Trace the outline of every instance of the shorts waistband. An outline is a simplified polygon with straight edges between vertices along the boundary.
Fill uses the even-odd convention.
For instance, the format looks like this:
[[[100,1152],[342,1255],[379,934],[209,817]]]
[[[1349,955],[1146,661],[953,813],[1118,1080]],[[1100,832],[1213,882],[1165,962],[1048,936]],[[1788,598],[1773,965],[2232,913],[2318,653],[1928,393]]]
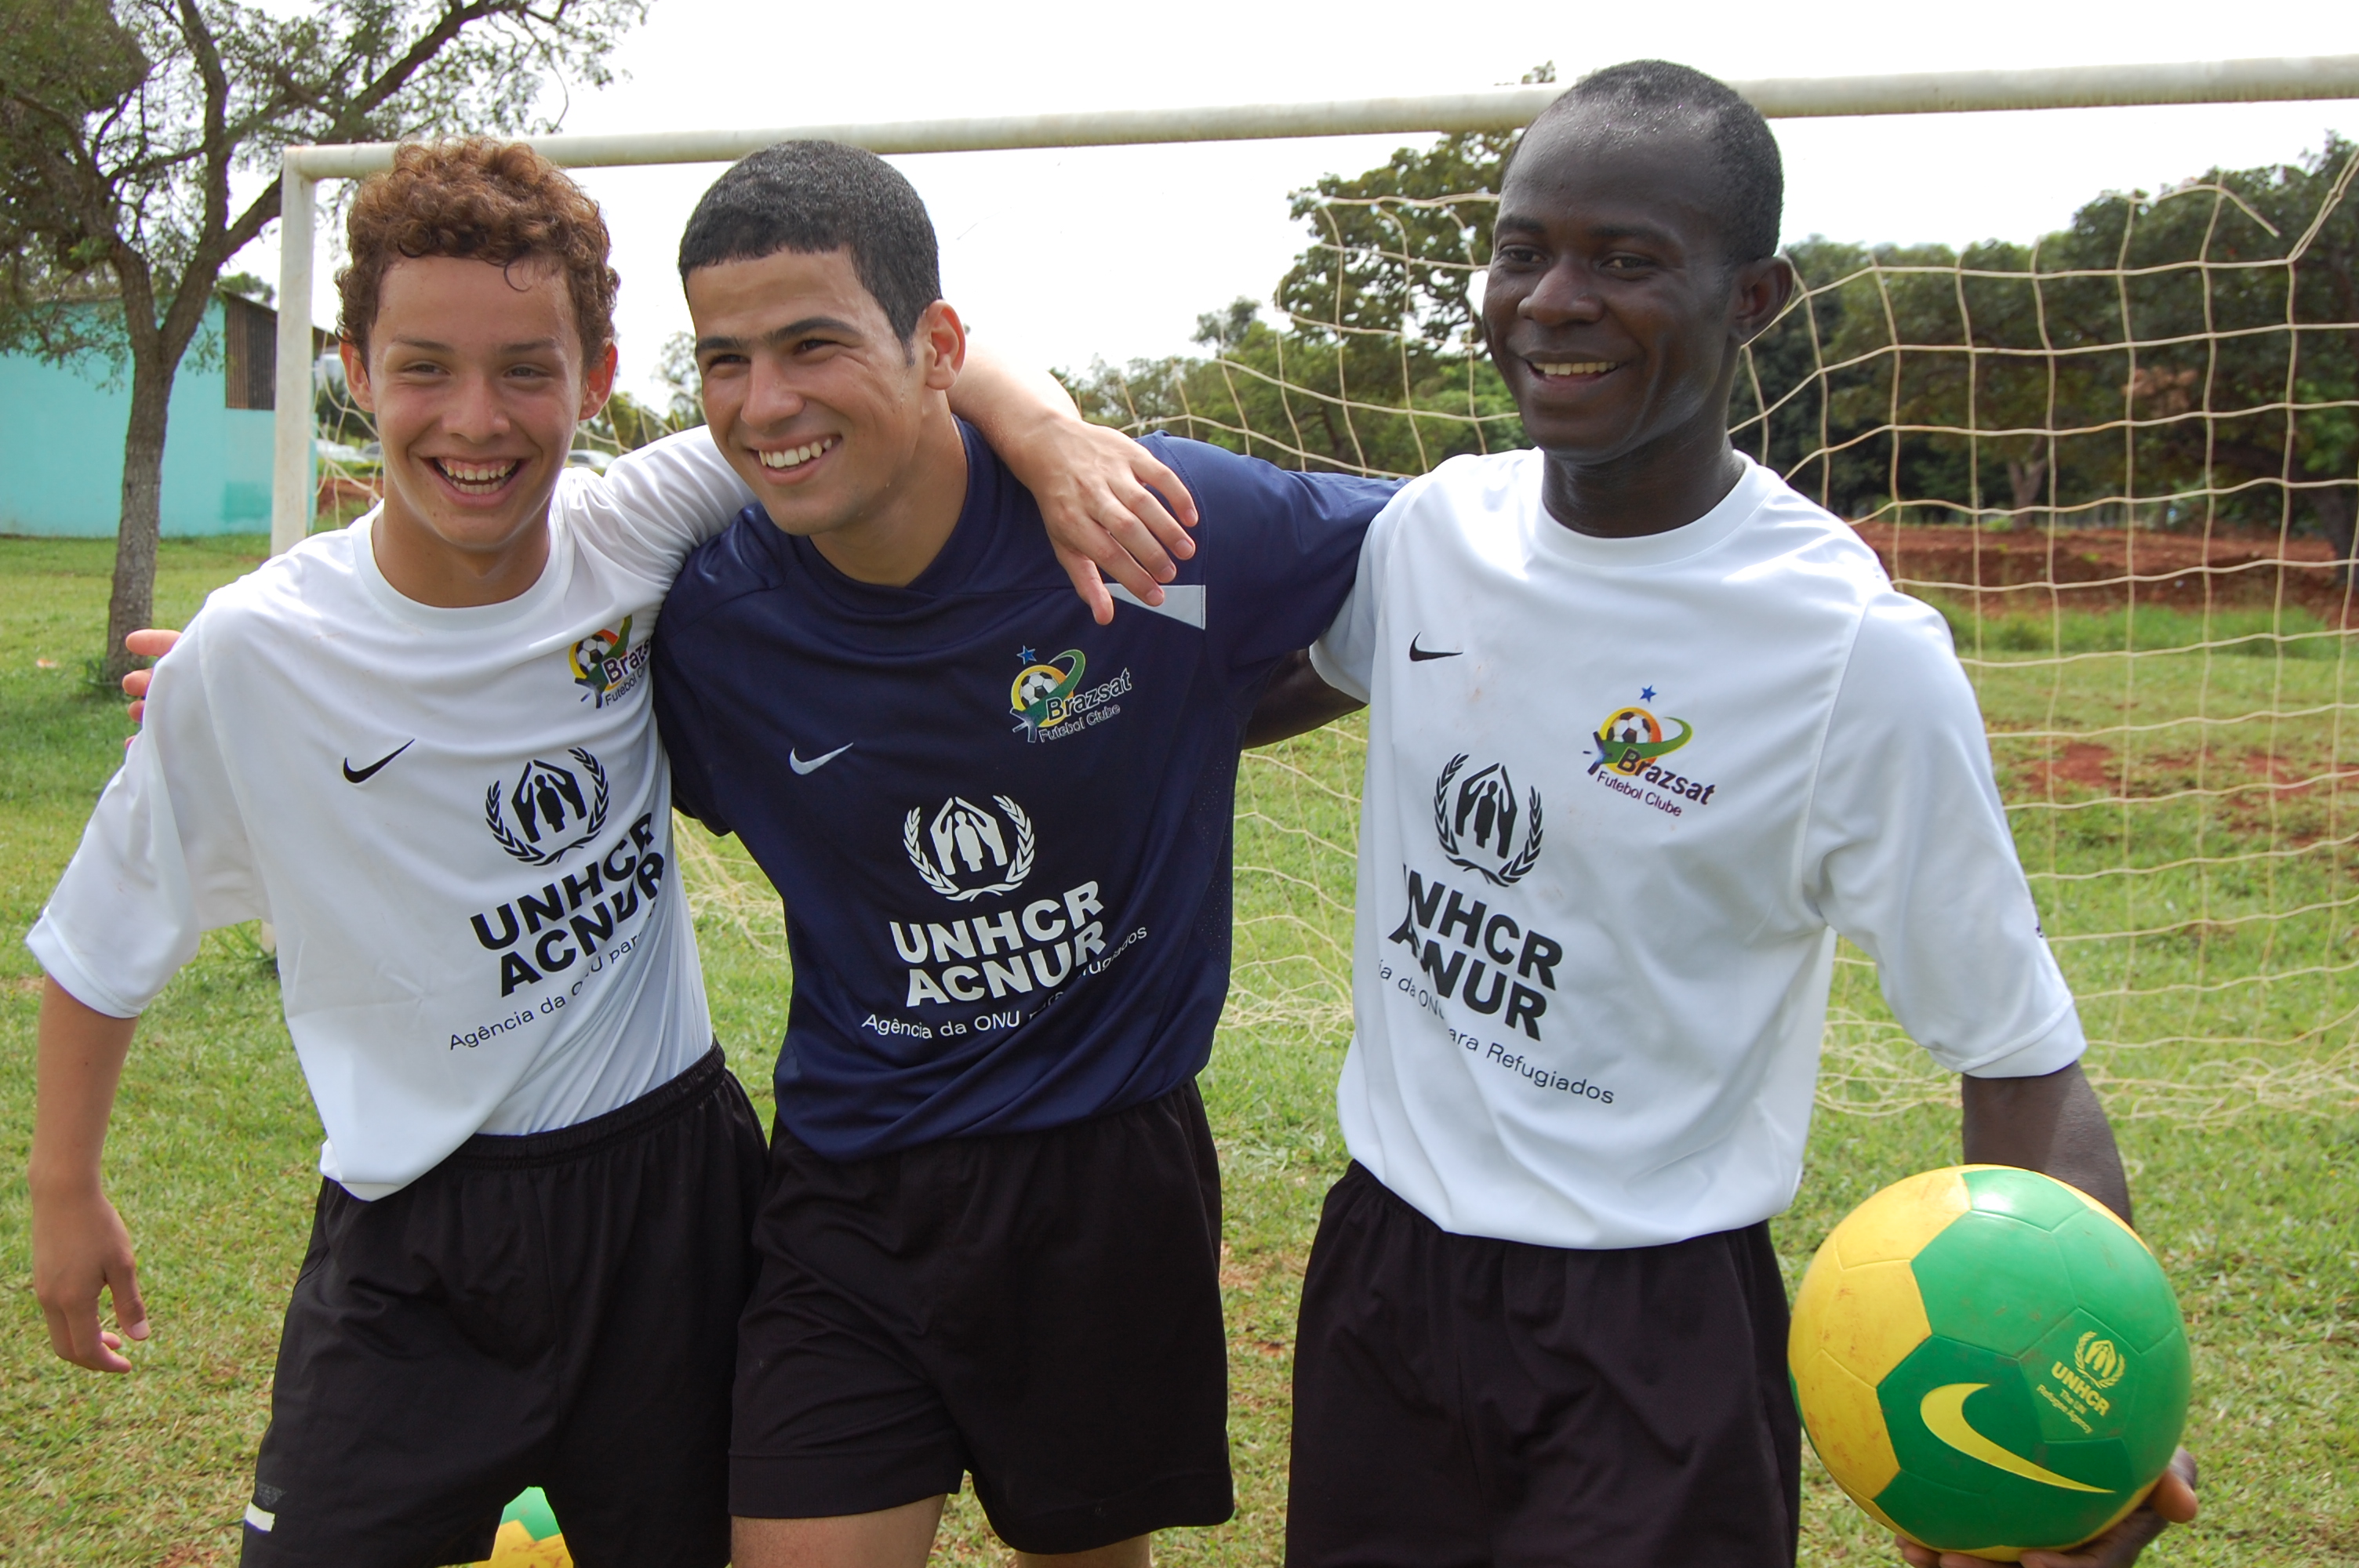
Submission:
[[[1374,1172],[1353,1158],[1332,1190],[1340,1191],[1348,1186],[1365,1193],[1384,1210],[1460,1247],[1533,1250],[1589,1256],[1629,1256],[1714,1243],[1765,1248],[1770,1245],[1771,1226],[1768,1218],[1718,1232],[1704,1232],[1675,1240],[1625,1247],[1579,1248],[1510,1239],[1473,1232],[1446,1230],[1424,1212],[1385,1184]]]
[[[473,1134],[447,1158],[446,1163],[475,1169],[516,1169],[545,1165],[574,1159],[653,1130],[657,1125],[687,1113],[728,1077],[725,1057],[717,1042],[706,1055],[670,1080],[632,1101],[572,1126],[524,1135]]]

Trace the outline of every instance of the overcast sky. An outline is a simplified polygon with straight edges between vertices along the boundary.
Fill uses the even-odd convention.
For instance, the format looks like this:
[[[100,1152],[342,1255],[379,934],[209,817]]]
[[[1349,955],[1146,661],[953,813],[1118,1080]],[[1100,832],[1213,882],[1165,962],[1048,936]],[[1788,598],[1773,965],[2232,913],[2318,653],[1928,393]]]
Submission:
[[[1984,0],[1974,5],[1701,0],[1641,7],[1388,0],[1201,0],[1164,7],[1035,0],[905,0],[812,12],[764,0],[656,0],[648,22],[616,55],[628,79],[571,96],[562,128],[577,132],[836,124],[982,114],[1450,92],[1509,82],[1545,59],[1565,79],[1623,59],[1665,56],[1734,79],[2359,52],[2359,7],[2347,0],[2268,0],[2245,7],[2171,0]],[[945,293],[974,331],[1048,366],[1184,351],[1197,316],[1242,295],[1265,300],[1305,236],[1287,217],[1287,194],[1328,172],[1357,174],[1418,137],[1383,136],[1152,147],[916,156],[895,158],[928,200],[942,240]],[[1786,157],[1788,240],[1818,233],[1861,242],[2025,240],[2061,225],[2080,203],[2104,189],[2153,189],[2206,169],[2289,160],[2320,146],[2329,127],[2359,136],[2359,103],[2340,102],[1772,122]],[[647,390],[660,342],[689,324],[672,265],[679,226],[719,165],[579,171],[606,211],[624,281],[619,313],[625,384]],[[275,231],[237,264],[276,278]],[[324,246],[315,319],[333,320]]]

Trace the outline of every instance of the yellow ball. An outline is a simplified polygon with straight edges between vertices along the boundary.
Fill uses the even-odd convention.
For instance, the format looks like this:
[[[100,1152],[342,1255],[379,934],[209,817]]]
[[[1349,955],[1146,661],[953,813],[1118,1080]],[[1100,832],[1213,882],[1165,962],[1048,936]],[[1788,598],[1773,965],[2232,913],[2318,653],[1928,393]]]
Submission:
[[[2150,1249],[2108,1209],[2064,1183],[2008,1166],[1961,1166],[1915,1175],[1872,1196],[1832,1232],[1808,1270],[1794,1306],[1788,1368],[1807,1433],[1830,1474],[1865,1511],[1895,1531],[1929,1547],[2016,1562],[2026,1550],[2072,1546],[2108,1529],[2139,1504],[2166,1467],[2183,1425],[2190,1384],[2188,1349],[2175,1297]]]
[[[504,1509],[491,1559],[472,1568],[572,1568],[572,1562],[555,1518],[540,1487],[529,1487]]]

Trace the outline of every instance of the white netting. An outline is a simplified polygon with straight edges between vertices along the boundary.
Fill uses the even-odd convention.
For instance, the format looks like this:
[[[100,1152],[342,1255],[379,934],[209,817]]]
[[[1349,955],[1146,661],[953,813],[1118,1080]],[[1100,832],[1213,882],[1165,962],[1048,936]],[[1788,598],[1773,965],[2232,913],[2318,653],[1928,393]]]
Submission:
[[[1814,238],[1789,248],[1802,283],[1790,309],[1749,351],[1734,410],[1739,443],[1857,526],[1903,586],[1942,609],[1980,691],[2019,847],[2093,1042],[2091,1064],[2117,1113],[2203,1120],[2254,1107],[2317,1108],[2359,1101],[2359,659],[2347,562],[2359,470],[2359,148],[2337,139],[2298,166],[2212,174],[2157,196],[2104,195],[2038,243],[1865,248]],[[1293,198],[1312,241],[1276,290],[1274,323],[1250,300],[1202,318],[1203,355],[1095,368],[1071,384],[1093,418],[1213,440],[1294,468],[1413,475],[1454,454],[1522,444],[1511,401],[1475,343],[1474,315],[1505,137],[1457,136]],[[1354,821],[1365,731],[1352,721],[1247,759],[1239,781],[1237,956],[1228,1028],[1334,1043],[1347,1035]],[[1864,960],[1846,948],[1836,982],[1821,1098],[1855,1112],[1892,1111],[1954,1092],[1889,1020]],[[699,912],[782,952],[775,900],[734,850],[683,849]],[[321,520],[343,521],[375,498],[368,422],[322,378]],[[625,402],[584,435],[585,462],[638,445],[694,416],[680,402],[662,415]]]
[[[2359,150],[2338,139],[2299,166],[2208,176],[2155,197],[2105,195],[2038,244],[1864,248],[1813,239],[1790,248],[1802,285],[1788,312],[1749,351],[1734,408],[1738,442],[1857,525],[1902,585],[1943,609],[1980,692],[2019,846],[2093,1042],[2091,1064],[2117,1113],[2202,1120],[2255,1106],[2325,1108],[2359,1098],[2359,652],[2347,572],[2359,463]],[[1452,454],[1521,444],[1510,405],[1472,332],[1503,139],[1460,136],[1295,199],[1314,239],[1276,292],[1277,325],[1245,300],[1201,322],[1206,356],[1096,367],[1080,390],[1094,416],[1133,429],[1167,428],[1312,470],[1413,474]],[[1247,762],[1241,806],[1238,1022],[1338,1035],[1349,1029],[1340,944],[1349,937],[1350,794],[1361,743],[1341,733]],[[1889,1019],[1864,959],[1846,947],[1836,982],[1821,1098],[1854,1111],[1889,1112],[1954,1092]]]

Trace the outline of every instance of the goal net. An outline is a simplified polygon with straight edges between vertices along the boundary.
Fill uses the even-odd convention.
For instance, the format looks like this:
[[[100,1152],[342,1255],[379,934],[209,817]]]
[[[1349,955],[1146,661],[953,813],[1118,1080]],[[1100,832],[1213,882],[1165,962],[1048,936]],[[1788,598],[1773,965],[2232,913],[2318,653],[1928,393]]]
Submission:
[[[2203,1120],[2257,1106],[2316,1106],[2359,1093],[2359,646],[2348,565],[2359,482],[2359,147],[2332,139],[2321,153],[2277,168],[2212,173],[2161,193],[2100,196],[2062,232],[2020,243],[1866,247],[1814,238],[1788,247],[1802,284],[1789,309],[1747,352],[1733,411],[1739,445],[1857,527],[1900,586],[1942,611],[1979,693],[2022,858],[2092,1038],[2090,1066],[2116,1113]],[[1524,444],[1509,399],[1473,337],[1504,137],[1460,136],[1295,197],[1310,242],[1264,311],[1246,300],[1201,321],[1202,355],[1094,369],[1078,386],[1093,415],[1134,430],[1172,429],[1299,468],[1413,475],[1452,455]],[[1348,727],[1249,759],[1241,782],[1239,948],[1232,1026],[1346,1035],[1353,823],[1363,731]],[[1821,1098],[1854,1112],[1893,1111],[1955,1092],[1891,1021],[1865,957],[1845,946],[1837,968]]]
[[[1788,247],[1801,284],[1788,310],[1747,351],[1734,410],[1738,444],[1856,527],[1901,587],[1941,610],[1979,693],[2022,858],[2093,1042],[2088,1064],[2115,1114],[2205,1121],[2256,1108],[2320,1108],[2359,1092],[2359,629],[2349,570],[2359,462],[2359,146],[2337,140],[2281,168],[2212,172],[2166,191],[2098,196],[2060,233],[1970,247],[1855,245],[1815,237]],[[1090,416],[1137,433],[1168,429],[1301,469],[1414,476],[1455,455],[1523,445],[1512,402],[1476,343],[1475,315],[1506,135],[1458,135],[1290,197],[1306,244],[1270,297],[1207,311],[1195,353],[1068,374]],[[1353,844],[1365,730],[1353,720],[1248,757],[1239,777],[1236,958],[1226,1030],[1331,1048],[1348,1038]],[[1948,1098],[1955,1089],[1891,1021],[1866,960],[1846,946],[1838,960],[1821,1097],[1829,1106],[1875,1115]],[[699,912],[784,956],[774,898],[741,854],[682,835]],[[375,497],[368,421],[321,377],[320,520],[341,521]],[[586,435],[580,461],[597,463],[694,417],[691,403],[658,411],[624,401]]]

